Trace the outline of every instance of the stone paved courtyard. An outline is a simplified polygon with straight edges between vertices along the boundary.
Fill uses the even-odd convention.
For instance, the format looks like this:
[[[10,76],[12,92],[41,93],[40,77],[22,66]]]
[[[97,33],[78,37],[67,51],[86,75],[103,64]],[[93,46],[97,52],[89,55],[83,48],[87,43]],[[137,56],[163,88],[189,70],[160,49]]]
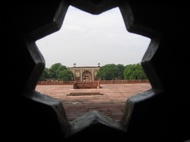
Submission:
[[[99,85],[103,88],[97,89],[73,89],[73,85],[37,85],[36,87],[36,91],[40,92],[61,100],[63,103],[64,108],[69,121],[71,121],[81,116],[90,111],[96,110],[110,117],[115,120],[120,120],[123,114],[125,104],[128,98],[133,95],[136,95],[150,89],[151,85],[148,83],[138,83],[134,84],[103,84]],[[76,95],[68,95],[72,93]],[[80,93],[77,96],[76,93]],[[93,94],[93,92],[95,93],[97,94]]]

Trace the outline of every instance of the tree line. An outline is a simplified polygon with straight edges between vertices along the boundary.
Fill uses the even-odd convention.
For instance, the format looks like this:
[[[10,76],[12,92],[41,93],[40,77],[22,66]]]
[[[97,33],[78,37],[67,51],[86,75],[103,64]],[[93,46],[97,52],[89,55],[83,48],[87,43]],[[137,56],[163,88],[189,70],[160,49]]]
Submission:
[[[97,73],[96,78],[100,79],[101,80],[146,80],[147,78],[147,77],[140,63],[136,63],[138,64],[133,64],[125,65],[125,66],[122,64],[107,64],[103,66],[102,65]],[[74,77],[74,75],[70,69],[60,63],[55,63],[49,68],[45,68],[40,77],[39,81],[52,80],[71,81],[73,81]]]

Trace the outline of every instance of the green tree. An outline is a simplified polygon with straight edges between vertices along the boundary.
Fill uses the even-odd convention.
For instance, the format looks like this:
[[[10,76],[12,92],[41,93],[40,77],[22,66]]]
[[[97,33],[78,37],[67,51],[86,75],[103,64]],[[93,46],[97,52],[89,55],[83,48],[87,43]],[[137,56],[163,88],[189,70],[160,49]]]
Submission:
[[[124,74],[125,66],[121,64],[118,64],[117,66],[118,70],[117,77],[119,79],[124,79]]]
[[[52,79],[59,79],[59,75],[61,71],[62,73],[62,71],[67,69],[68,68],[60,63],[56,63],[52,65],[49,69],[49,77]]]
[[[124,79],[128,80],[132,80],[134,77],[133,73],[135,70],[135,69],[134,65],[130,64],[128,65],[126,65],[124,72]]]
[[[147,77],[141,65],[142,64],[138,64],[136,65],[137,71],[137,78],[135,79],[141,79],[142,80],[147,79]]]
[[[120,65],[111,64],[107,64],[101,67],[100,68],[97,74],[97,77],[101,79],[102,80],[108,80],[119,79],[123,79],[124,77],[123,73],[125,68],[124,65],[118,64]]]
[[[59,73],[59,79],[65,81],[72,81],[74,77],[73,73],[71,73],[73,72],[68,69],[66,69],[62,71]]]
[[[135,80],[139,79],[144,80],[142,79],[147,79],[147,78],[146,74],[145,74],[143,69],[140,63],[136,63],[138,64],[130,64],[125,67],[124,74],[124,79],[129,80]]]
[[[49,78],[48,68],[45,68],[42,73],[40,77],[39,81],[44,81]]]

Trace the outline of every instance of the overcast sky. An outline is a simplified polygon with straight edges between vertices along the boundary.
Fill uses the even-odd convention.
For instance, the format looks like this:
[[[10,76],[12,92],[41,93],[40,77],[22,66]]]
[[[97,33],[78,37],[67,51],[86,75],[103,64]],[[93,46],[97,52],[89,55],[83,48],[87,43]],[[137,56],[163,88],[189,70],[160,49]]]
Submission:
[[[97,66],[99,62],[101,67],[106,64],[121,64],[125,65],[137,63],[141,62],[141,60],[150,42],[150,39],[136,34],[130,33],[126,30],[119,8],[114,8],[99,15],[93,15],[80,10],[70,6],[67,12],[62,26],[60,30],[37,41],[36,43],[44,58],[45,62],[47,68],[56,63],[60,63],[65,66],[72,67],[75,62],[77,66]]]

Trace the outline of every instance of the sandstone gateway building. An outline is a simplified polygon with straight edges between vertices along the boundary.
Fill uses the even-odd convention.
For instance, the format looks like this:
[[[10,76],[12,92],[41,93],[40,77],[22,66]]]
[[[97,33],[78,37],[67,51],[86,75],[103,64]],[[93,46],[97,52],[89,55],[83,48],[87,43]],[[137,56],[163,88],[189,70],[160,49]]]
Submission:
[[[80,66],[76,67],[76,65],[74,62],[73,67],[70,67],[70,70],[73,72],[74,76],[74,80],[77,81],[93,81],[99,79],[97,78],[96,77],[97,73],[100,68],[100,66],[99,62],[97,66]]]

